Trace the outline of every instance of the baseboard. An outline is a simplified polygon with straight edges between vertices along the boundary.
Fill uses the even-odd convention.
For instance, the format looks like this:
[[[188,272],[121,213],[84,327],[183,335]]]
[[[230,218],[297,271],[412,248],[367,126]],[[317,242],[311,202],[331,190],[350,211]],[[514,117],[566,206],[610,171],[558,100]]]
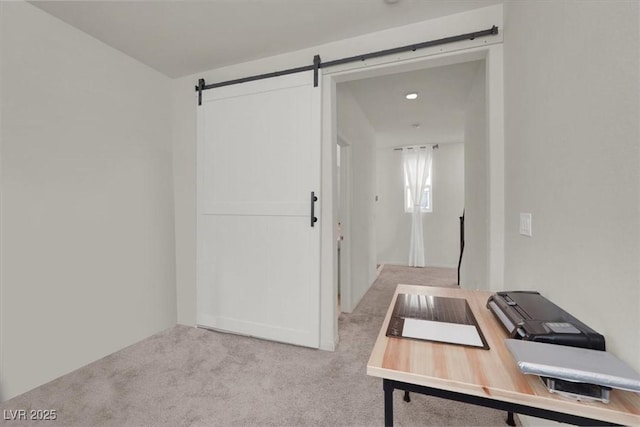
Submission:
[[[444,268],[451,269],[457,269],[457,264],[455,265],[427,265],[426,267]]]
[[[334,351],[337,347],[339,340],[339,338],[336,333],[336,337],[335,335],[333,343],[329,340],[321,340],[319,347],[320,350],[329,351]]]
[[[406,263],[402,263],[398,262],[396,263],[392,262],[388,262],[386,263],[378,264],[377,271],[378,276],[386,264],[392,265],[407,266]],[[429,264],[424,267],[442,268],[453,269],[457,269],[457,264],[455,265],[430,264]]]

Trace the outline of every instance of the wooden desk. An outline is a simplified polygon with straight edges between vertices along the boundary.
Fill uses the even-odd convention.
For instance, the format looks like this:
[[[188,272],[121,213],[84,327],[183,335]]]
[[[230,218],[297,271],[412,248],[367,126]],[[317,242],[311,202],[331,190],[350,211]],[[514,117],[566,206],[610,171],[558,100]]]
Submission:
[[[548,392],[538,377],[520,373],[510,353],[503,342],[508,335],[486,306],[486,302],[491,292],[409,285],[398,285],[394,296],[367,365],[367,375],[382,378],[385,398],[385,425],[393,425],[393,405],[392,394],[395,389],[421,393],[527,415],[580,425],[594,425],[613,424],[640,425],[640,394],[612,389],[609,403],[577,401]],[[396,298],[399,293],[466,298],[489,345],[490,350],[440,343],[385,337],[386,330]]]

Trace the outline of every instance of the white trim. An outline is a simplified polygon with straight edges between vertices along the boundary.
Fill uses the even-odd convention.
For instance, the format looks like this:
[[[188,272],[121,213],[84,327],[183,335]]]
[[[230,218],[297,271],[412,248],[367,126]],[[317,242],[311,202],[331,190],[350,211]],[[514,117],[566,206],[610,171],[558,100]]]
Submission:
[[[487,137],[489,152],[488,160],[489,186],[489,203],[488,252],[489,256],[488,265],[488,285],[490,290],[498,291],[504,289],[505,249],[505,151],[504,128],[504,105],[503,44],[492,46],[488,49],[485,62],[486,72],[487,133]]]
[[[327,152],[327,146],[335,157],[335,148],[337,136],[337,124],[335,104],[336,83],[432,67],[484,59],[486,68],[487,136],[489,153],[488,184],[489,209],[487,285],[491,290],[502,290],[504,285],[504,165],[504,116],[503,47],[501,38],[484,45],[463,50],[452,49],[444,53],[427,52],[426,55],[414,56],[409,59],[393,58],[374,64],[366,63],[355,69],[333,70],[323,73],[323,113],[323,154]],[[334,177],[336,172],[335,158],[323,157],[323,183],[330,182],[335,191]],[[323,264],[323,271],[333,273],[334,281],[332,289],[337,289],[335,266]],[[333,316],[335,336],[332,342],[337,342],[337,319]],[[327,223],[335,223],[335,210],[331,209],[334,215]],[[331,241],[336,245],[335,229]],[[335,297],[332,302],[335,311]]]
[[[326,77],[324,73],[320,70],[322,104],[321,143],[321,192],[324,196],[321,202],[323,208],[319,217],[322,224],[335,224],[337,213],[337,195],[335,178],[337,157],[335,148],[337,144],[336,109],[336,86],[334,80]],[[320,322],[320,349],[334,351],[338,342],[337,297],[337,235],[335,226],[321,228],[321,247]]]
[[[351,194],[352,178],[351,174],[352,148],[353,144],[341,132],[337,132],[337,143],[344,151],[345,156],[341,158],[341,168],[344,172],[347,181],[343,187],[348,189],[344,198],[346,198],[346,203],[340,205],[342,212],[342,233],[344,238],[341,242],[341,267],[339,271],[341,288],[340,305],[341,311],[350,312],[354,309],[352,298],[351,265],[352,237],[351,228],[352,230],[351,217]]]

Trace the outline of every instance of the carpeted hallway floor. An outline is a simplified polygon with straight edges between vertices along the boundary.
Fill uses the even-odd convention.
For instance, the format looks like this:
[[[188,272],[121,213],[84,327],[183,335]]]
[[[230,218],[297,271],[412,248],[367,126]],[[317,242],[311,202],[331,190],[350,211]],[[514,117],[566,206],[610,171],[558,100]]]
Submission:
[[[456,270],[433,268],[422,269],[387,265],[354,312],[340,315],[339,327],[340,343],[335,352],[315,350],[183,326],[176,326],[1,404],[0,410],[56,409],[56,421],[23,422],[3,420],[3,425],[76,426],[383,426],[383,397],[381,380],[366,376],[366,363],[397,283],[443,286],[455,286]],[[411,403],[402,402],[402,393],[395,392],[395,421],[397,426],[504,426],[504,412],[413,394]]]

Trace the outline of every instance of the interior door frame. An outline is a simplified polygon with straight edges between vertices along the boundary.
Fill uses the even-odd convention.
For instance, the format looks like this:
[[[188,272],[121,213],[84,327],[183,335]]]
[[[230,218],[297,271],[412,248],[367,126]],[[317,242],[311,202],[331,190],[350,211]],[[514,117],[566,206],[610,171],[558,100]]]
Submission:
[[[324,197],[322,220],[327,224],[337,224],[336,146],[338,142],[336,104],[336,84],[341,82],[477,60],[485,60],[486,92],[486,135],[488,154],[488,191],[487,282],[489,290],[504,290],[505,232],[504,167],[504,101],[503,44],[499,43],[449,52],[409,52],[398,57],[386,58],[345,65],[323,70],[322,117],[322,186]],[[337,294],[337,227],[323,227],[321,239],[321,281],[320,348],[333,351],[338,343]]]
[[[340,310],[350,312],[354,309],[353,305],[351,289],[351,255],[352,251],[351,240],[351,189],[352,185],[351,166],[352,157],[351,144],[344,136],[338,133],[338,145],[341,150],[341,173],[344,180],[340,180],[341,188],[339,192],[340,198],[339,203],[341,211],[342,231],[343,239],[340,243],[340,268],[338,272],[340,281],[341,292],[340,297]]]

